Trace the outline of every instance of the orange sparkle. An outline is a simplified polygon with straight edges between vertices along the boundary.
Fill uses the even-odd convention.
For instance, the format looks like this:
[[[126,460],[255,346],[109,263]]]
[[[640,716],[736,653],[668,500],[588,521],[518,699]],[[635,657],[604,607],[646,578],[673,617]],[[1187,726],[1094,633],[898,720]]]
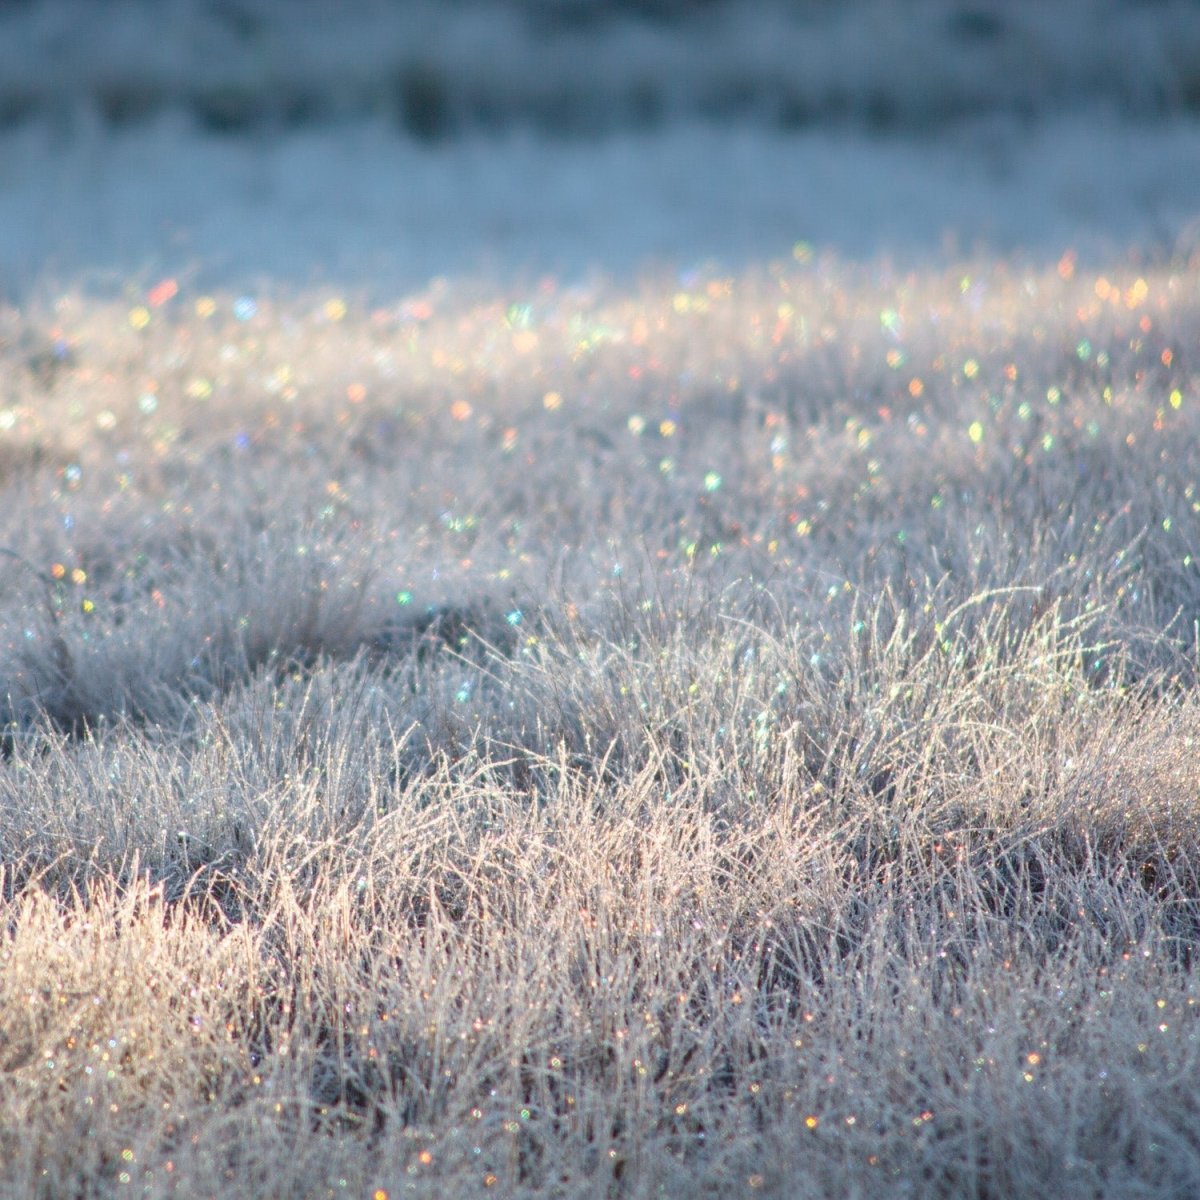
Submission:
[[[175,296],[179,289],[177,281],[172,278],[167,278],[154,285],[147,294],[147,301],[151,307],[160,307]]]

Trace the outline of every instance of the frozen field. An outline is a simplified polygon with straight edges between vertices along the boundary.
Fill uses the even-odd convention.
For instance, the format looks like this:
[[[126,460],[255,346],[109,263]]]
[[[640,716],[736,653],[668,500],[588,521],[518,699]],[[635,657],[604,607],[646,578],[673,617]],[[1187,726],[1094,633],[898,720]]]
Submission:
[[[0,4],[0,850],[0,1199],[252,1197],[579,1200],[871,1197],[953,1200],[1171,1200],[1200,1194],[1200,427],[1196,12],[1185,4],[767,4],[579,0],[343,6],[234,1],[104,5]]]
[[[0,1196],[202,1196],[701,1196],[1176,1197],[1200,1192],[1198,759],[1197,274],[1193,263],[1097,272],[1065,258],[1043,271],[992,264],[899,273],[822,261],[616,287],[430,288],[377,308],[326,290],[274,300],[162,284],[110,303],[74,295],[4,317],[0,443],[0,671],[4,732],[0,762]]]

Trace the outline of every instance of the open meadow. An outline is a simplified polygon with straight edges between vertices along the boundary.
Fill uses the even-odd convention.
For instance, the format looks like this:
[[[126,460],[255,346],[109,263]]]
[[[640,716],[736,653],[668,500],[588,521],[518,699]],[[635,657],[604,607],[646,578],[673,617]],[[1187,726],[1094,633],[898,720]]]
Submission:
[[[115,301],[71,292],[0,313],[0,1197],[614,1197],[1162,1198],[1200,1195],[1200,440],[1200,260],[1184,255],[1099,271],[1070,256],[1027,267],[996,258],[914,272],[844,263],[799,245],[790,260],[730,277],[700,270],[623,284],[496,286],[441,282],[382,307],[336,292],[210,294],[155,279]]]

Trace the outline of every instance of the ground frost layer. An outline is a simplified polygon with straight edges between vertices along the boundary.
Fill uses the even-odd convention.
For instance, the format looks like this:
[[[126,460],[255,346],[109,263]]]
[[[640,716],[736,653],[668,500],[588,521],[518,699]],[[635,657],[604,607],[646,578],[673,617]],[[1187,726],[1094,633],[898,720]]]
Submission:
[[[4,727],[0,777],[0,1195],[588,1196],[1180,1196],[1200,1190],[1198,994],[1197,537],[1197,264],[1085,275],[1069,254],[1049,271],[988,262],[910,276],[816,261],[801,247],[794,262],[732,278],[696,274],[626,290],[469,291],[446,284],[375,310],[345,296],[193,295],[169,278],[115,306],[69,294],[43,309],[0,312],[0,688]]]

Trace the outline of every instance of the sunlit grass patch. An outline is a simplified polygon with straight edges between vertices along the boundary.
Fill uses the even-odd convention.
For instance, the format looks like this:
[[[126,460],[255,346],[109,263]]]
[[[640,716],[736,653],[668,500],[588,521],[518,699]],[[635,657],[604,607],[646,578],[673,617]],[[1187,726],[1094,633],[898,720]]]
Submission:
[[[1194,264],[1095,278],[993,264],[900,278],[816,261],[732,278],[647,281],[639,290],[458,296],[450,285],[376,311],[347,298],[197,297],[161,286],[120,306],[68,296],[50,313],[9,313],[0,350],[11,370],[0,418],[0,862],[0,1141],[7,1194],[508,1195],[1177,1195],[1196,1190],[1198,852],[1196,385],[1187,357],[1198,326]],[[51,372],[27,358],[42,343],[63,347]]]

